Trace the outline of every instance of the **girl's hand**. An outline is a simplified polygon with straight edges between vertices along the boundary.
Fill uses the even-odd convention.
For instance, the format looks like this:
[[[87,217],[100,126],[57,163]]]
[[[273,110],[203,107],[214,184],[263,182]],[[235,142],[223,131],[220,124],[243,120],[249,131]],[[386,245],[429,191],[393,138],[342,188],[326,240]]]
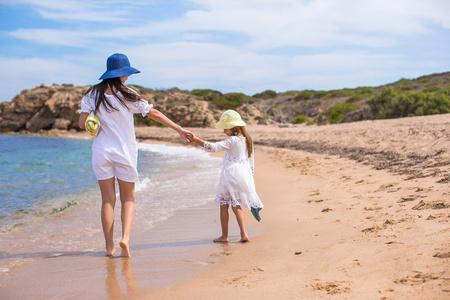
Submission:
[[[192,143],[194,139],[194,134],[192,133],[187,134],[186,136],[190,143]]]
[[[201,139],[197,137],[192,133],[189,133],[187,136],[187,137],[191,144],[192,143],[196,143],[203,147],[204,145],[204,141]]]

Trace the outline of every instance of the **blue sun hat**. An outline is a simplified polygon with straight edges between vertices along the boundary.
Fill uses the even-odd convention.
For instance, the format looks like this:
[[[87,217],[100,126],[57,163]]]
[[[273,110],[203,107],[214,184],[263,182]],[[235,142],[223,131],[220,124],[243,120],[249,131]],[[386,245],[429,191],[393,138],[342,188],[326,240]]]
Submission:
[[[131,66],[129,61],[126,55],[118,53],[112,54],[107,60],[107,71],[98,79],[100,80],[112,78],[122,77],[126,77],[136,73],[140,73],[140,71],[132,67]]]

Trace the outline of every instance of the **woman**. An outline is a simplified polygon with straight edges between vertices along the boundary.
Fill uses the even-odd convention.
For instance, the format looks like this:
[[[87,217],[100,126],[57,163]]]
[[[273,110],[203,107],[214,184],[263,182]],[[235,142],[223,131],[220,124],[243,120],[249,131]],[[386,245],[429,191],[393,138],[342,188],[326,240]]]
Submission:
[[[130,236],[135,207],[135,184],[138,180],[137,163],[137,145],[134,130],[134,114],[139,112],[142,116],[146,116],[178,132],[183,139],[188,142],[187,136],[190,132],[177,125],[156,109],[133,90],[124,84],[130,75],[141,72],[131,66],[126,55],[117,53],[110,56],[107,60],[107,70],[99,79],[103,81],[90,88],[82,100],[79,121],[79,127],[89,129],[85,122],[92,111],[98,118],[100,129],[95,133],[92,149],[92,166],[100,187],[102,199],[101,217],[106,246],[106,256],[113,256],[115,252],[113,239],[114,221],[114,209],[116,201],[115,184],[115,178],[119,185],[122,208],[121,212],[122,230],[122,238],[119,244],[122,250],[121,256],[131,257],[129,248]]]

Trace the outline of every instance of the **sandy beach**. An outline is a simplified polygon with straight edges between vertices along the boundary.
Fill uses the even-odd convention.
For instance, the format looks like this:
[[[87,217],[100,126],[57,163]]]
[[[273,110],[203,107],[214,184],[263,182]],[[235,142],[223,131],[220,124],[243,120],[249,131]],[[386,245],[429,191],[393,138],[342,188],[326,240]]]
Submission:
[[[280,127],[249,125],[248,130],[254,139],[256,164],[255,177],[257,191],[265,206],[260,224],[246,211],[246,216],[251,242],[244,244],[235,243],[239,236],[234,216],[230,217],[231,244],[215,244],[211,241],[220,234],[218,207],[215,203],[178,213],[169,220],[162,222],[150,232],[135,237],[131,247],[133,258],[104,258],[102,251],[80,256],[76,253],[40,260],[15,269],[0,278],[0,299],[228,299],[237,297],[247,299],[450,299],[450,200],[450,115],[432,116],[320,126]],[[136,128],[138,141],[182,145],[171,129],[151,128]],[[222,130],[190,128],[199,137],[212,141],[225,139]],[[164,265],[165,272],[157,272]]]

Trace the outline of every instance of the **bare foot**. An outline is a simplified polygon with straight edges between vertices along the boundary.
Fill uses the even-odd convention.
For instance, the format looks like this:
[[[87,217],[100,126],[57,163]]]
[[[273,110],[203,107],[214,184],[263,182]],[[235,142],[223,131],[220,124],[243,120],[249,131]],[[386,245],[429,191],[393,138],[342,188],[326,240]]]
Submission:
[[[119,244],[122,250],[121,255],[123,257],[131,257],[130,253],[129,248],[128,242],[125,242],[123,239]]]
[[[238,242],[245,243],[250,242],[249,238],[247,237],[243,237],[245,238],[240,238],[242,239]]]
[[[228,243],[229,241],[228,237],[224,237],[222,236],[218,238],[213,240],[214,242],[219,243]]]
[[[110,250],[106,249],[106,256],[114,256],[115,254],[115,249],[114,247]]]

